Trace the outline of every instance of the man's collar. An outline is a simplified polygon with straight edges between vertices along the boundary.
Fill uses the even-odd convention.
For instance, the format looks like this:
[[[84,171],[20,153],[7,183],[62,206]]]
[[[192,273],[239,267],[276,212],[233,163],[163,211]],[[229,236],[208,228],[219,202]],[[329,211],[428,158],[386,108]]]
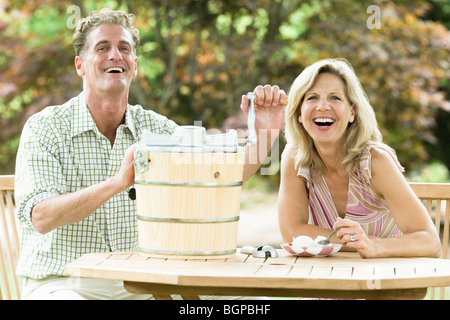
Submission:
[[[82,91],[79,95],[71,100],[71,104],[73,109],[73,118],[71,132],[71,137],[75,137],[75,136],[80,134],[91,130],[97,133],[98,131],[94,120],[87,106],[84,94]]]
[[[136,131],[134,120],[131,113],[131,107],[128,103],[125,115],[125,121],[124,125],[128,128],[133,136],[134,140],[137,141],[138,137]]]
[[[80,134],[91,130],[97,134],[99,134],[99,131],[92,116],[86,103],[84,92],[81,92],[78,96],[72,99],[71,102],[73,109],[73,125],[71,129],[71,137],[73,137]],[[133,136],[136,141],[137,137],[134,121],[132,116],[131,111],[130,105],[127,105],[125,116],[125,126],[129,129]]]

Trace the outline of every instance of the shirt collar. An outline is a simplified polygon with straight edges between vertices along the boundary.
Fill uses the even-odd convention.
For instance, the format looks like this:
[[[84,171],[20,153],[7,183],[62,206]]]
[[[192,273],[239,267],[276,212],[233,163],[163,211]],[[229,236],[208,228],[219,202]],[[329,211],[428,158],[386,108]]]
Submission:
[[[133,136],[133,137],[136,141],[138,138],[135,126],[135,122],[133,117],[131,111],[132,106],[128,104],[127,107],[125,115],[125,127],[127,127],[130,131]]]
[[[73,109],[73,118],[71,132],[71,137],[73,137],[80,134],[91,130],[97,134],[99,134],[98,129],[92,116],[86,103],[84,92],[81,92],[79,95],[71,100],[71,104]],[[125,122],[124,126],[128,128],[132,134],[135,139],[137,139],[137,137],[134,120],[131,113],[131,107],[128,103],[127,108],[125,115]]]
[[[86,103],[84,93],[82,91],[79,95],[71,100],[71,104],[73,109],[73,116],[71,132],[71,136],[73,137],[80,134],[91,130],[95,132],[98,132],[95,122],[92,117]]]

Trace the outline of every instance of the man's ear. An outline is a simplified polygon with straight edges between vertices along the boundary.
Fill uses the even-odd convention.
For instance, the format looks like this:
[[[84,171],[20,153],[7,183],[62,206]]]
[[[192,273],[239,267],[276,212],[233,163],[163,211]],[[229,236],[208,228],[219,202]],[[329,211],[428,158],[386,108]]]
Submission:
[[[80,56],[76,56],[75,59],[75,63],[77,74],[81,77],[83,77],[85,75],[84,66],[84,62],[82,57]]]
[[[134,66],[133,77],[136,77],[137,73],[137,65],[138,59],[139,58],[135,57]]]

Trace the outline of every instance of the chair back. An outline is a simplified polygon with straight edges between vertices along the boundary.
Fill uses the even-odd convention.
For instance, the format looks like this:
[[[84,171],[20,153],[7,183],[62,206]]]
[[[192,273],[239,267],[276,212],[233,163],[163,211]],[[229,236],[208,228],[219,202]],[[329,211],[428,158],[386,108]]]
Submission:
[[[15,209],[14,192],[14,183],[15,185],[14,175],[9,175],[5,176],[0,176],[0,254],[0,300],[4,299],[8,300],[15,299],[20,299],[20,286],[18,277],[16,275],[16,266],[19,254],[19,233],[20,224],[15,217],[14,213]]]
[[[410,183],[410,185],[418,197],[423,203],[434,222],[437,231],[440,236],[442,247],[442,258],[447,259],[449,258],[449,230],[450,208],[450,184],[446,183]],[[445,288],[440,288],[439,299],[444,299]],[[430,297],[434,299],[435,295],[434,288],[431,288],[431,293]]]

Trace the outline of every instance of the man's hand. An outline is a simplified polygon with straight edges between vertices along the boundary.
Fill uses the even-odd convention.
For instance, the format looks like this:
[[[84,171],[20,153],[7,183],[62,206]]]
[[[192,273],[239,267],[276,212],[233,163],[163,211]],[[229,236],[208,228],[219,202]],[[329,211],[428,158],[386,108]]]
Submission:
[[[134,184],[135,174],[134,166],[132,163],[134,159],[134,150],[137,144],[133,144],[126,151],[120,168],[119,171],[115,177],[116,183],[120,183],[120,185],[121,189],[126,188],[127,188],[133,184]]]

